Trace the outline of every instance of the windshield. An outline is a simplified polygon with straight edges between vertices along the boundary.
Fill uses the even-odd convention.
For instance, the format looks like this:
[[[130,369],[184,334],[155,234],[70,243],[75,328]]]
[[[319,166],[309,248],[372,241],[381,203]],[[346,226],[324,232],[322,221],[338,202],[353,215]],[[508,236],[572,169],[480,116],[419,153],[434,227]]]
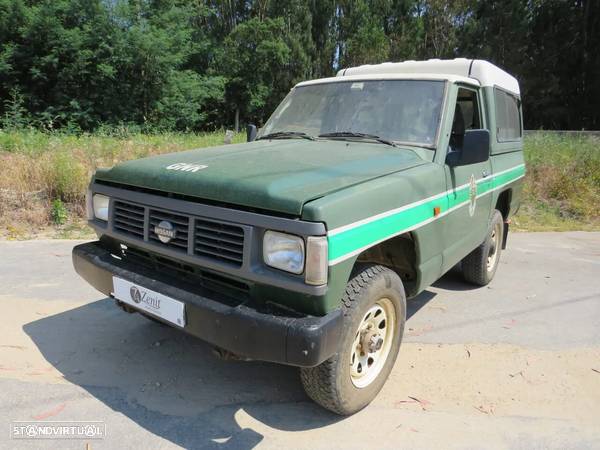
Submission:
[[[333,82],[309,85],[294,88],[275,111],[261,131],[261,136],[284,132],[304,133],[310,136],[316,136],[332,133],[361,133],[376,136],[386,140],[430,147],[434,147],[441,113],[444,91],[444,81],[398,80],[374,80],[370,81],[353,81]]]

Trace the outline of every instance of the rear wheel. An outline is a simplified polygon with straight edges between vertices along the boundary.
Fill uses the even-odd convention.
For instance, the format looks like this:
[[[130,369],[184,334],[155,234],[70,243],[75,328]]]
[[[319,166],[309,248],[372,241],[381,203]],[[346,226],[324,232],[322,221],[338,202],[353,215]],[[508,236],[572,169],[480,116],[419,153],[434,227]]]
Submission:
[[[346,415],[359,411],[371,402],[379,392],[387,379],[396,359],[403,334],[406,312],[406,301],[402,282],[396,273],[381,265],[364,266],[358,270],[347,285],[342,301],[345,324],[339,352],[319,366],[301,369],[302,383],[307,394],[316,402],[335,413]]]
[[[496,209],[491,217],[486,240],[462,260],[462,269],[465,280],[471,283],[481,286],[487,285],[493,278],[498,267],[499,263],[503,240],[504,224],[502,214]]]

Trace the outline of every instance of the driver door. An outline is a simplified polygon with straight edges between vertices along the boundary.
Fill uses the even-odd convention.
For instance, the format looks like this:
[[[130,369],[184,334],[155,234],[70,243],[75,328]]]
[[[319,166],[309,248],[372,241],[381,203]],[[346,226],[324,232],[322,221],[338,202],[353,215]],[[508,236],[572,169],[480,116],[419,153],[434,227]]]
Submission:
[[[449,211],[445,220],[445,243],[443,257],[443,273],[451,268],[480,244],[484,241],[488,228],[488,223],[491,212],[491,195],[478,196],[478,185],[485,183],[486,179],[491,176],[491,163],[489,158],[484,162],[452,167],[445,163],[445,170]],[[465,134],[471,130],[484,129],[484,120],[482,113],[480,93],[476,88],[458,87],[452,129],[448,151],[462,151],[462,146]]]

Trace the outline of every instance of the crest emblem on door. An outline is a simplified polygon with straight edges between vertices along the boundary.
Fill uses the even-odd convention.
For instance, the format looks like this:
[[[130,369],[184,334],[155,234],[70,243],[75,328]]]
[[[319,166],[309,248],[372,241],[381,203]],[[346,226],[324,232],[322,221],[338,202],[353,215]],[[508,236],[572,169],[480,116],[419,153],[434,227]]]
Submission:
[[[472,174],[470,178],[469,187],[469,214],[472,218],[473,217],[475,210],[476,206],[477,190],[477,184],[474,175]]]

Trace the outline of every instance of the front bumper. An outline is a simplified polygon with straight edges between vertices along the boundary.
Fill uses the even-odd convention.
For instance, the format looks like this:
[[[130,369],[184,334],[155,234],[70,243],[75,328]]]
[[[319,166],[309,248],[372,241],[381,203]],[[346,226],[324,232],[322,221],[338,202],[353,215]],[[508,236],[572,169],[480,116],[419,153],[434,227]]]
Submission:
[[[143,268],[115,259],[98,241],[75,246],[72,255],[74,268],[78,274],[94,287],[104,294],[112,297],[113,289],[113,275],[181,301],[185,304],[186,324],[184,331],[223,349],[248,358],[305,367],[316,366],[337,352],[342,330],[342,312],[338,309],[322,317],[312,316],[299,317],[264,313],[246,305],[231,306],[202,295],[196,294],[155,279],[152,273]]]

